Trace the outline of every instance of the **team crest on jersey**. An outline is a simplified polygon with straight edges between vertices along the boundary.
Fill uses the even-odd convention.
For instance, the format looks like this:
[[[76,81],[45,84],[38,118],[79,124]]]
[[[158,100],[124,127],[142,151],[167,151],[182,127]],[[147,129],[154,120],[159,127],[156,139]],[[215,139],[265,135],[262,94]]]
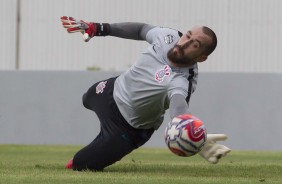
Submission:
[[[163,69],[160,70],[155,73],[155,80],[160,83],[164,80],[164,78],[169,76],[171,72],[171,68],[167,65],[165,65]]]
[[[103,93],[104,91],[104,89],[106,86],[107,81],[103,81],[99,83],[96,87],[96,94]]]
[[[173,35],[168,34],[170,35],[165,36],[164,41],[165,43],[170,44],[174,41],[174,39]]]

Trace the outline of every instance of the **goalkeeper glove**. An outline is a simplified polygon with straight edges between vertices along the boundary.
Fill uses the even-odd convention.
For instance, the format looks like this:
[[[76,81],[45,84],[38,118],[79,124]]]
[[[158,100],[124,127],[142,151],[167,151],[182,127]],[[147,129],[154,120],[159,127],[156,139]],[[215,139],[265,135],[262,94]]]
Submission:
[[[96,35],[97,31],[97,28],[95,23],[91,22],[86,22],[82,20],[78,21],[72,17],[64,16],[62,17],[61,18],[62,24],[64,28],[67,28],[68,33],[71,33],[80,32],[83,34],[83,38],[85,42],[87,42]]]
[[[228,153],[232,150],[227,147],[223,145],[215,143],[218,141],[223,141],[227,139],[227,136],[224,134],[207,134],[207,139],[206,143],[203,148],[199,153],[200,157],[201,156],[209,162],[214,164],[218,163],[219,159],[228,154]]]

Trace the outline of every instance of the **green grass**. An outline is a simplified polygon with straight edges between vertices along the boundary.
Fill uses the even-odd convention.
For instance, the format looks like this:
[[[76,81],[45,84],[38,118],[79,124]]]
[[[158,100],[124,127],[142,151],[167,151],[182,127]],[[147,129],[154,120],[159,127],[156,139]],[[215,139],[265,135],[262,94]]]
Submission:
[[[20,145],[0,145],[0,184],[7,184],[13,183],[18,184],[41,184],[48,183],[52,184],[61,183],[71,184],[84,183],[111,184],[111,183],[128,184],[142,183],[155,184],[176,184],[180,183],[191,184],[236,184],[273,183],[282,184],[282,152],[242,152],[235,151],[231,152],[229,156],[223,159],[219,164],[213,165],[208,163],[198,156],[186,158],[175,156],[166,149],[141,148],[130,154],[120,161],[113,165],[108,167],[102,172],[75,172],[64,168],[65,164],[80,147],[74,146]]]

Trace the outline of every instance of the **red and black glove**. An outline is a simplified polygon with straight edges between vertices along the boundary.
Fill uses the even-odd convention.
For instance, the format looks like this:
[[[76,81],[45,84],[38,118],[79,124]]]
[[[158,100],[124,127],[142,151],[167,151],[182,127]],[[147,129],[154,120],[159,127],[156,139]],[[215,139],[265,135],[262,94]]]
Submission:
[[[78,21],[72,17],[64,16],[62,17],[61,18],[62,24],[64,28],[67,28],[68,33],[71,33],[80,32],[83,34],[83,38],[85,42],[87,42],[96,35],[97,31],[97,27],[95,23],[91,22],[86,22],[82,20]]]

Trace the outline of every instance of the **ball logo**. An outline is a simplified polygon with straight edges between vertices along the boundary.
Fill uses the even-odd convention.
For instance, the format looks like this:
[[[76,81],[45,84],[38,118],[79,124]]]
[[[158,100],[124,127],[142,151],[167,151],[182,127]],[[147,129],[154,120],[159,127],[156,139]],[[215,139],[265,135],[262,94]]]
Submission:
[[[204,125],[200,122],[196,121],[191,122],[193,123],[187,124],[189,125],[185,127],[185,128],[190,139],[196,142],[202,140],[205,136],[205,130],[206,130]]]
[[[171,70],[169,66],[167,65],[165,65],[163,69],[160,70],[155,73],[155,80],[159,83],[161,83],[164,79],[166,77],[170,76]]]
[[[96,87],[96,94],[103,93],[104,89],[106,86],[107,81],[103,81],[99,83]]]

